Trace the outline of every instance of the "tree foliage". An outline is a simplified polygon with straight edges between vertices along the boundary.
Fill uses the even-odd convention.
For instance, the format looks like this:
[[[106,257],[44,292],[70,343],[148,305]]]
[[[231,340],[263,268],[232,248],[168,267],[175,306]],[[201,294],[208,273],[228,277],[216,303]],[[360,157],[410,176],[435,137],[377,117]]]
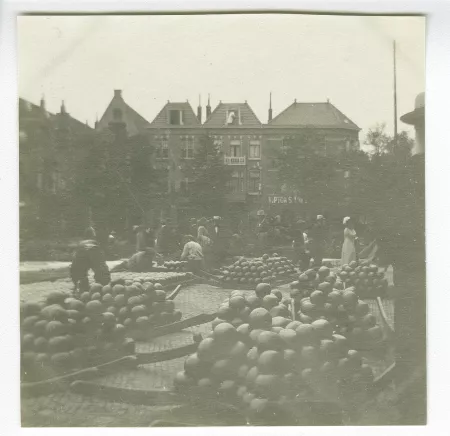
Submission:
[[[107,132],[96,132],[88,137],[82,139],[87,150],[85,158],[78,165],[76,181],[74,185],[74,195],[80,204],[83,204],[93,212],[93,219],[97,226],[108,231],[122,223],[124,227],[127,210],[138,210],[142,215],[156,192],[154,188],[159,182],[158,172],[153,169],[151,157],[152,150],[146,136],[140,136],[128,137],[124,134]]]
[[[409,240],[419,240],[421,231],[418,218],[424,214],[423,193],[415,182],[424,176],[418,175],[416,166],[411,156],[413,141],[405,131],[397,135],[397,140],[385,133],[383,125],[369,131],[366,138],[366,144],[377,144],[376,152],[372,151],[371,155],[360,152],[345,155],[351,172],[349,191],[350,203],[350,210],[367,218],[373,231],[373,236],[383,243],[383,253],[388,252],[396,258],[409,249]]]
[[[284,147],[277,154],[279,183],[286,186],[289,191],[296,193],[306,200],[308,209],[312,212],[325,212],[345,214],[367,218],[371,221],[387,220],[386,215],[389,215],[389,211],[411,201],[411,197],[405,190],[409,180],[409,159],[413,142],[406,132],[399,133],[396,141],[385,132],[385,126],[380,124],[369,130],[364,142],[372,147],[369,153],[359,150],[345,151],[333,156],[327,156],[324,151],[324,140],[314,132],[306,130],[304,133],[284,142]]]
[[[370,154],[375,156],[380,155],[386,155],[402,159],[409,157],[414,143],[413,139],[411,139],[406,131],[403,131],[398,134],[396,139],[385,132],[386,125],[384,123],[378,124],[373,128],[369,129],[365,139],[365,144],[371,146]]]
[[[338,172],[338,166],[336,160],[329,156],[325,155],[325,151],[324,138],[312,130],[305,130],[302,134],[298,135],[291,139],[284,140],[283,147],[276,153],[278,181],[282,187],[284,185],[287,190],[296,194],[303,198],[310,209],[319,211],[333,206],[336,202],[339,188],[336,183],[336,179]]]
[[[226,196],[229,192],[228,183],[231,177],[231,168],[224,163],[224,156],[221,150],[213,142],[209,136],[204,135],[199,138],[199,146],[194,155],[193,163],[184,171],[190,181],[189,194],[189,198],[192,205],[200,210],[203,214],[210,215],[220,215],[224,213],[226,205]]]

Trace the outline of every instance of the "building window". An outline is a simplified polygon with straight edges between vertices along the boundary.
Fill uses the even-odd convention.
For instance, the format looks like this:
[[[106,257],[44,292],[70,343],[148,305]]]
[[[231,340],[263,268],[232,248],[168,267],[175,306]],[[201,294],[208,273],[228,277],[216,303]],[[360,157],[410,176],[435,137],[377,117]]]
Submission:
[[[180,110],[170,110],[169,113],[169,124],[172,125],[182,125],[183,123],[183,112]]]
[[[250,142],[249,151],[249,158],[252,159],[260,159],[261,155],[261,150],[260,141],[251,140]]]
[[[185,194],[187,194],[192,191],[191,190],[192,181],[188,178],[184,178],[180,183],[180,191]]]
[[[168,142],[167,138],[162,138],[164,139],[161,139],[157,147],[156,148],[156,158],[165,159],[167,159],[169,153]]]
[[[244,172],[242,171],[233,171],[231,179],[228,183],[232,193],[239,193],[244,192]]]
[[[348,140],[346,140],[345,147],[346,152],[350,152],[351,148],[350,141]]]
[[[194,138],[192,137],[187,137],[183,139],[182,150],[182,158],[185,159],[192,159],[194,156]]]
[[[260,190],[260,171],[250,171],[249,174],[249,183],[248,191],[251,193],[258,193]]]
[[[223,140],[221,139],[214,139],[213,142],[215,148],[219,151],[221,151],[223,146]]]
[[[227,125],[240,125],[241,123],[240,115],[240,111],[236,109],[232,109],[227,111],[226,122]]]
[[[121,109],[116,108],[114,109],[113,110],[113,119],[116,121],[120,121],[122,120],[123,114]]]
[[[233,157],[240,157],[241,155],[241,141],[239,140],[232,140],[230,143],[230,156]]]

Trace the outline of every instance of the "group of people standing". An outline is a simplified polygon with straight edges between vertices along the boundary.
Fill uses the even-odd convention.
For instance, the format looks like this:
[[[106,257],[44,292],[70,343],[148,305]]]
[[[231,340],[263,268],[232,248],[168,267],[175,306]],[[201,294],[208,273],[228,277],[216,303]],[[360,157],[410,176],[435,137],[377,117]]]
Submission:
[[[289,225],[282,222],[280,216],[269,218],[262,210],[258,212],[259,222],[257,227],[258,241],[258,247],[260,252],[264,252],[271,251],[276,243],[283,244],[284,246],[291,245],[293,250],[293,259],[294,263],[298,264],[301,270],[308,269],[312,258],[315,266],[321,266],[326,250],[326,242],[328,235],[328,230],[325,219],[323,215],[317,215],[315,219],[309,225],[306,221],[299,219],[295,222]]]
[[[259,219],[258,228],[258,239],[259,251],[264,252],[272,250],[277,242],[285,245],[292,244],[293,252],[293,261],[303,270],[308,269],[313,259],[313,266],[321,266],[326,252],[326,245],[329,234],[327,223],[324,215],[317,215],[313,221],[308,224],[306,221],[300,219],[290,225],[281,222],[280,216],[269,218],[262,210],[258,212]],[[344,235],[341,256],[341,265],[345,265],[357,259],[358,241],[353,220],[350,216],[343,219],[344,231]]]
[[[143,272],[152,270],[155,261],[177,258],[187,261],[192,272],[199,273],[221,267],[229,256],[242,256],[246,251],[246,243],[241,233],[233,233],[220,216],[209,218],[191,219],[183,235],[180,229],[163,222],[158,232],[143,226],[135,226],[133,230],[136,238],[136,251],[130,258],[113,268],[112,272],[125,271]],[[293,244],[293,261],[303,270],[308,269],[312,259],[314,266],[321,266],[325,254],[328,231],[325,218],[319,214],[309,227],[305,221],[299,220],[291,226],[283,225],[278,218],[269,220],[261,210],[258,214],[261,218],[258,227],[258,237],[260,253],[268,252],[273,248],[271,234],[274,229],[277,235],[281,234],[285,245]],[[86,230],[85,237],[77,248],[71,268],[71,276],[74,283],[86,283],[89,269],[94,271],[96,281],[107,284],[110,279],[110,272],[106,264],[104,252],[97,242],[95,230],[91,227]],[[352,219],[347,216],[344,220],[345,227],[341,263],[347,264],[356,259],[357,238]],[[109,242],[114,243],[114,235]]]

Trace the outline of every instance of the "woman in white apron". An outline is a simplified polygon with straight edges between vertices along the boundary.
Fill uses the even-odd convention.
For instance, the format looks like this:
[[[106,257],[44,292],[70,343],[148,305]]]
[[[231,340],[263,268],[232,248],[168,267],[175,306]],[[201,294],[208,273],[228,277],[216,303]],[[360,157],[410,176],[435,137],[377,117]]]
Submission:
[[[344,217],[343,223],[345,227],[344,232],[344,241],[342,249],[341,266],[346,265],[353,261],[357,261],[356,250],[356,245],[357,237],[353,222],[350,217]]]

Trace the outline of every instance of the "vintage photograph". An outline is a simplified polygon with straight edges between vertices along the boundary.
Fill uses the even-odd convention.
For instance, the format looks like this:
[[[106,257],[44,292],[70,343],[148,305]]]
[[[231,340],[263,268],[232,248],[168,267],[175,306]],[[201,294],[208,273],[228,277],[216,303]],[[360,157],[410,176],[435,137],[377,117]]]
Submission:
[[[17,17],[20,232],[20,360],[22,427],[155,427],[421,425],[427,424],[425,216],[425,72],[426,20],[425,16],[321,15],[295,13],[213,13],[109,15],[22,15]]]

